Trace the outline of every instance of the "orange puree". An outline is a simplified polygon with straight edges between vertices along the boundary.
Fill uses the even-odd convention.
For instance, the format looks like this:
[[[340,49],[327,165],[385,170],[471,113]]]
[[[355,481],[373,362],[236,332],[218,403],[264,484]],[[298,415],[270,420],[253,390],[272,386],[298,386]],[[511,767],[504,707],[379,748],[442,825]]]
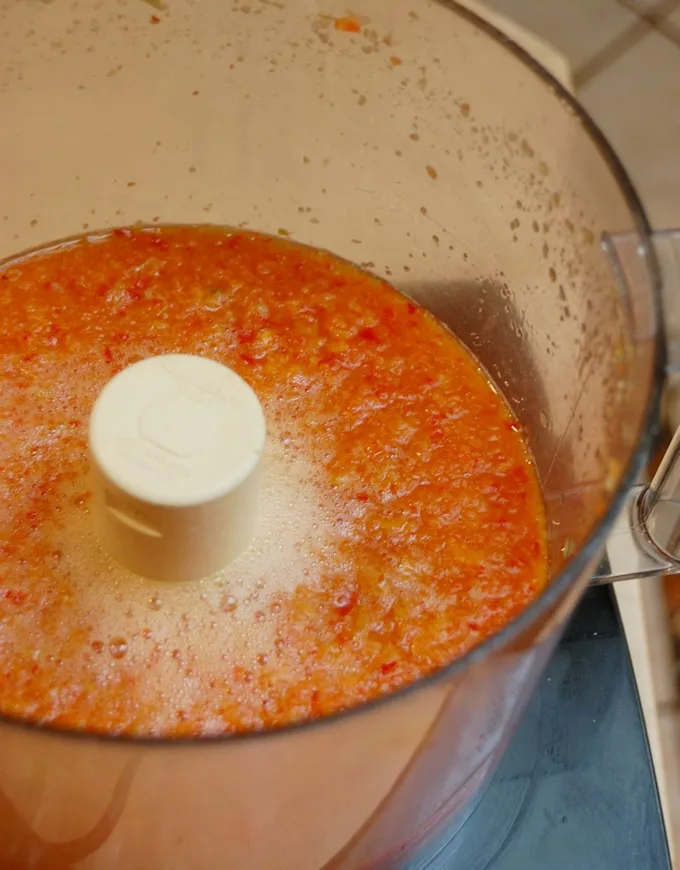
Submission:
[[[0,713],[107,733],[196,734],[273,727],[338,711],[397,689],[445,665],[499,629],[543,589],[547,574],[545,518],[536,473],[517,423],[474,359],[435,318],[383,282],[328,254],[264,235],[222,229],[186,227],[118,230],[54,247],[0,266]],[[100,550],[90,530],[88,514],[87,431],[89,410],[101,387],[121,368],[153,353],[199,353],[229,365],[251,384],[263,405],[270,426],[261,535],[249,552],[218,574],[202,581],[163,585],[131,575]]]

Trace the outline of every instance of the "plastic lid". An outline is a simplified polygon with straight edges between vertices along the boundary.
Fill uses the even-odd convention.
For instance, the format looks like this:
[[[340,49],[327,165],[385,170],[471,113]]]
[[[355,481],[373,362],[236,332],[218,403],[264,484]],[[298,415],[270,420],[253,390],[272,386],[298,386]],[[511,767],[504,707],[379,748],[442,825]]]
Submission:
[[[255,532],[259,514],[260,466],[266,439],[266,425],[263,411],[254,390],[232,370],[208,358],[186,355],[166,355],[146,359],[120,372],[106,385],[94,405],[90,419],[89,439],[93,485],[93,517],[98,538],[111,555],[128,569],[147,577],[164,580],[198,579],[219,570],[247,548]]]

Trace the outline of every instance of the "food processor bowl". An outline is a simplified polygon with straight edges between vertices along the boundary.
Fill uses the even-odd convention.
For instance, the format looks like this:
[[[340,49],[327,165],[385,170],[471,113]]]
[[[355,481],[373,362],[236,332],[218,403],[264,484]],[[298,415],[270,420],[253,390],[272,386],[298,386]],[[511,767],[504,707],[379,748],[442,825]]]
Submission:
[[[601,242],[604,233],[623,234],[649,246],[645,217],[624,171],[600,134],[569,96],[523,52],[455,2],[361,0],[351,13],[337,0],[318,5],[272,0],[195,0],[25,3],[0,0],[0,174],[0,257],[7,257],[56,239],[125,224],[208,223],[251,228],[325,248],[376,273],[429,308],[462,340],[488,371],[528,434],[546,502],[552,579],[542,597],[505,629],[442,672],[393,696],[321,721],[273,732],[190,740],[104,738],[4,720],[0,727],[0,864],[25,868],[251,868],[255,870],[302,870],[398,867],[441,822],[466,809],[493,770],[579,596],[596,568],[610,527],[642,465],[653,433],[662,364],[656,272],[650,257],[631,282],[619,282]]]

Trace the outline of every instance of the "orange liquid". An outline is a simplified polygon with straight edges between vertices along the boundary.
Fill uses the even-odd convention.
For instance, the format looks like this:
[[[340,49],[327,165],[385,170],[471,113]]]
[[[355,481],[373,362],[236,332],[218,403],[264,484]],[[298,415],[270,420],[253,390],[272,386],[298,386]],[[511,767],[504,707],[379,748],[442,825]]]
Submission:
[[[381,281],[326,253],[254,233],[188,227],[122,230],[64,245],[4,266],[0,280],[0,711],[23,718],[109,733],[194,734],[266,728],[336,712],[397,689],[444,666],[499,629],[541,591],[547,579],[546,530],[539,484],[518,424],[473,358],[432,316]],[[93,539],[88,518],[87,421],[95,396],[113,374],[139,359],[161,353],[198,353],[226,363],[251,384],[265,408],[269,429],[263,526],[252,549],[219,574],[196,583],[162,585],[134,576],[110,560]]]

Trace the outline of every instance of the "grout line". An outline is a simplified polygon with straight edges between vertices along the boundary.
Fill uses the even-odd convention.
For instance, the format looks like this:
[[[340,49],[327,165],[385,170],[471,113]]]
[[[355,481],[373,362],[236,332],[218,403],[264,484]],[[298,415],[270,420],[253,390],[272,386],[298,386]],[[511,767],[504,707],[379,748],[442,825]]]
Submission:
[[[656,30],[680,47],[680,34],[673,25],[668,25],[665,19],[680,6],[680,0],[662,0],[650,10],[641,10],[634,0],[617,0],[618,4],[636,14],[638,20],[626,28],[623,32],[575,70],[574,75],[575,86],[578,90],[595,76],[611,65],[642,40],[651,31]]]
[[[574,71],[574,80],[576,89],[583,87],[586,83],[615,62],[629,50],[639,43],[653,28],[650,23],[641,18],[629,26],[619,35]]]
[[[662,21],[657,26],[657,30],[664,36],[680,48],[680,28],[668,21]]]
[[[658,26],[670,14],[680,5],[680,0],[659,0],[652,8],[646,7],[643,8],[638,5],[638,0],[617,0],[618,4],[654,26]]]
[[[616,0],[620,5],[629,11],[634,13],[641,19],[648,22],[653,28],[672,42],[680,47],[680,29],[668,20],[669,16],[680,7],[680,0],[661,0],[650,9],[641,9],[638,5],[638,0]]]

